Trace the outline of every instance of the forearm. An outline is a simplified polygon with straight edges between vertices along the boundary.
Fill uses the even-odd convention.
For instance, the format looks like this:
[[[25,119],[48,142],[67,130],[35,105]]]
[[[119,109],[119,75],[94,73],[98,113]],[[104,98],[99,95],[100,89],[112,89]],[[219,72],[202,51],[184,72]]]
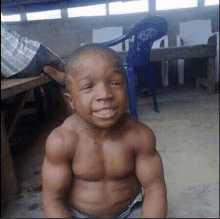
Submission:
[[[61,200],[54,200],[44,199],[43,202],[43,206],[44,216],[47,218],[71,218],[71,215],[65,203]]]
[[[167,214],[167,199],[166,192],[162,191],[149,191],[145,193],[143,200],[141,215],[141,218],[166,218]]]

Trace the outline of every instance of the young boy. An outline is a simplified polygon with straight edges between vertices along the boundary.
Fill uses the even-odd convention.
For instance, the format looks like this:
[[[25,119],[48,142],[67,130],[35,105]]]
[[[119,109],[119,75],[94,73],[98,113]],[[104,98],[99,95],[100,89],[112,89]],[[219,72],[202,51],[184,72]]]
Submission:
[[[107,47],[96,44],[88,44],[75,51],[66,66],[65,89],[64,96],[75,113],[66,119],[63,124],[51,133],[46,141],[45,156],[42,169],[43,195],[42,203],[45,217],[60,218],[68,218],[72,217],[83,218],[97,217],[104,218],[115,217],[119,218],[148,217],[153,218],[166,217],[167,211],[166,187],[164,179],[162,161],[156,149],[156,139],[151,129],[139,121],[132,118],[127,112],[126,78],[121,59],[114,51]]]

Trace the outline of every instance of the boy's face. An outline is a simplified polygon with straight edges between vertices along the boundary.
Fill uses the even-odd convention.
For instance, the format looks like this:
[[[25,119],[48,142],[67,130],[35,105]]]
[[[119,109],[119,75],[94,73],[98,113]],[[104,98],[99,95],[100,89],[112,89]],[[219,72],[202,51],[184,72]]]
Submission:
[[[116,61],[110,55],[106,56],[105,52],[90,52],[90,55],[82,55],[79,59],[74,65],[74,68],[70,68],[69,73],[71,75],[69,83],[69,92],[65,94],[67,100],[70,104],[72,108],[76,111],[77,115],[81,117],[88,125],[93,126],[97,128],[108,128],[115,124],[115,123],[127,110],[127,96],[126,91],[125,76],[123,70],[119,67],[117,65]]]

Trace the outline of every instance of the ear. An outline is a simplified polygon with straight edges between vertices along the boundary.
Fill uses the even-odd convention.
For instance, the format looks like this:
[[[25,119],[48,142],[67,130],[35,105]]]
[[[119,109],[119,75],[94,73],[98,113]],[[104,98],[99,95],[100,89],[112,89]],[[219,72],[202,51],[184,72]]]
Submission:
[[[66,92],[63,94],[65,99],[69,104],[71,106],[72,110],[75,110],[74,101],[72,95],[70,95],[70,94]]]

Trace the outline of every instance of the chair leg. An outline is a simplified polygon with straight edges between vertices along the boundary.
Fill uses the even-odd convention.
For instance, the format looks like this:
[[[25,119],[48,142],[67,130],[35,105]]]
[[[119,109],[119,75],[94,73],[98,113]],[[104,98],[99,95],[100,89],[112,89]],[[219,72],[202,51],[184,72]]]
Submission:
[[[184,84],[184,59],[179,59],[178,61],[177,59],[178,65],[178,72],[179,84]]]
[[[159,110],[158,112],[157,101],[155,92],[154,83],[153,73],[151,69],[152,68],[145,68],[145,72],[148,85],[149,83],[151,95],[153,100],[154,109],[158,114]]]
[[[133,117],[137,119],[138,119],[137,111],[137,107],[136,92],[135,86],[136,84],[135,75],[133,70],[128,68],[126,72],[127,84],[127,89],[129,100],[129,106],[130,112],[132,116]]]
[[[216,41],[217,39],[216,43],[217,41],[216,46],[216,50],[215,65],[215,72],[216,74],[215,79],[215,83],[218,83],[219,81],[219,34],[216,34]]]
[[[127,89],[129,100],[129,107],[131,115],[135,118],[138,119],[137,110],[136,91],[136,78],[134,72],[133,55],[134,57],[133,50],[133,43],[131,42],[129,42],[129,51],[128,51],[126,59],[127,63],[126,77],[127,81]]]
[[[154,108],[155,112],[159,113],[157,103],[156,94],[154,93],[155,94],[151,94],[151,95],[153,99]]]
[[[162,61],[162,78],[163,84],[166,88],[167,87],[169,82],[168,73],[168,61]]]
[[[217,56],[215,58],[215,83],[218,83],[219,81],[219,50],[217,50]]]

